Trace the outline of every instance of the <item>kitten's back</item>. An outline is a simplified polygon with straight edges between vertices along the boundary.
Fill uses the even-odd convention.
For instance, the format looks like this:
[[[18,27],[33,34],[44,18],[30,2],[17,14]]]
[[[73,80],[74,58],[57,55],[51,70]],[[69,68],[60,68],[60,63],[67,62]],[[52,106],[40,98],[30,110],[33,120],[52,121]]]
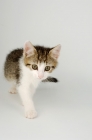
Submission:
[[[7,55],[6,60],[4,66],[4,74],[7,79],[7,80],[12,81],[10,80],[15,80],[19,78],[19,70],[20,72],[19,67],[19,57],[20,59],[23,54],[23,49],[16,49],[12,51]]]

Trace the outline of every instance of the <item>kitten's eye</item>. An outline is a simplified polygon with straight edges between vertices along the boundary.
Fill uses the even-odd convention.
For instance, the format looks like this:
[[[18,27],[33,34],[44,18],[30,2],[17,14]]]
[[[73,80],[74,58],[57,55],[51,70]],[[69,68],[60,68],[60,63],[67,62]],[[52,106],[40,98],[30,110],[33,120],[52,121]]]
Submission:
[[[33,64],[32,67],[34,70],[38,70],[38,66],[35,64]]]
[[[50,66],[46,66],[45,69],[45,71],[49,71],[50,70]]]

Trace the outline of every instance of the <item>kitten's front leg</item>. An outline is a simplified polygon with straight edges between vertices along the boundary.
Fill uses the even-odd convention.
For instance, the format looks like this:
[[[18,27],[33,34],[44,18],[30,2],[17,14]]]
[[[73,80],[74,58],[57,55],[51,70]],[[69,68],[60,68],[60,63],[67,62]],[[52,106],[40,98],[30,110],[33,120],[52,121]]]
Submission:
[[[28,87],[26,87],[22,85],[18,86],[18,91],[23,103],[25,111],[25,117],[31,119],[35,118],[37,116],[37,112],[36,112],[32,98],[32,96],[30,96],[30,88]],[[33,94],[32,92],[31,94]]]

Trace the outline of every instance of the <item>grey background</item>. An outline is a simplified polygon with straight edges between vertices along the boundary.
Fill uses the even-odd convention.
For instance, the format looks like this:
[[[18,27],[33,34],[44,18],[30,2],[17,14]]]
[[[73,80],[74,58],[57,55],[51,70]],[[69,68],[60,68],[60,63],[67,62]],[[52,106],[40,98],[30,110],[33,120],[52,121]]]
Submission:
[[[0,69],[1,74],[0,79],[0,140],[4,140],[8,139],[12,140],[53,140],[58,140],[92,140],[92,0],[38,0],[40,1],[32,0],[1,0],[0,3]],[[60,43],[62,45],[62,49],[61,54],[59,60],[59,65],[55,72],[51,74],[58,78],[60,82],[57,84],[50,84],[52,83],[44,84],[42,83],[38,89],[34,97],[35,106],[38,112],[38,116],[35,120],[26,119],[24,116],[24,112],[20,99],[18,95],[10,95],[8,92],[10,86],[8,82],[4,79],[3,72],[3,64],[7,53],[11,50],[15,48],[22,47],[26,40],[30,40],[34,44],[49,46],[54,46]]]

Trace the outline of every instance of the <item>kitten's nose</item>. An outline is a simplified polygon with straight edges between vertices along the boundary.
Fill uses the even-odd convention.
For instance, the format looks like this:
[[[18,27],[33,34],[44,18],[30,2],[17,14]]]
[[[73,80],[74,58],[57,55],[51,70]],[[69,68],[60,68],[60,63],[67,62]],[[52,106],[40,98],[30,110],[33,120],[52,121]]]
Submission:
[[[38,75],[38,76],[41,80],[43,77],[43,75]]]

